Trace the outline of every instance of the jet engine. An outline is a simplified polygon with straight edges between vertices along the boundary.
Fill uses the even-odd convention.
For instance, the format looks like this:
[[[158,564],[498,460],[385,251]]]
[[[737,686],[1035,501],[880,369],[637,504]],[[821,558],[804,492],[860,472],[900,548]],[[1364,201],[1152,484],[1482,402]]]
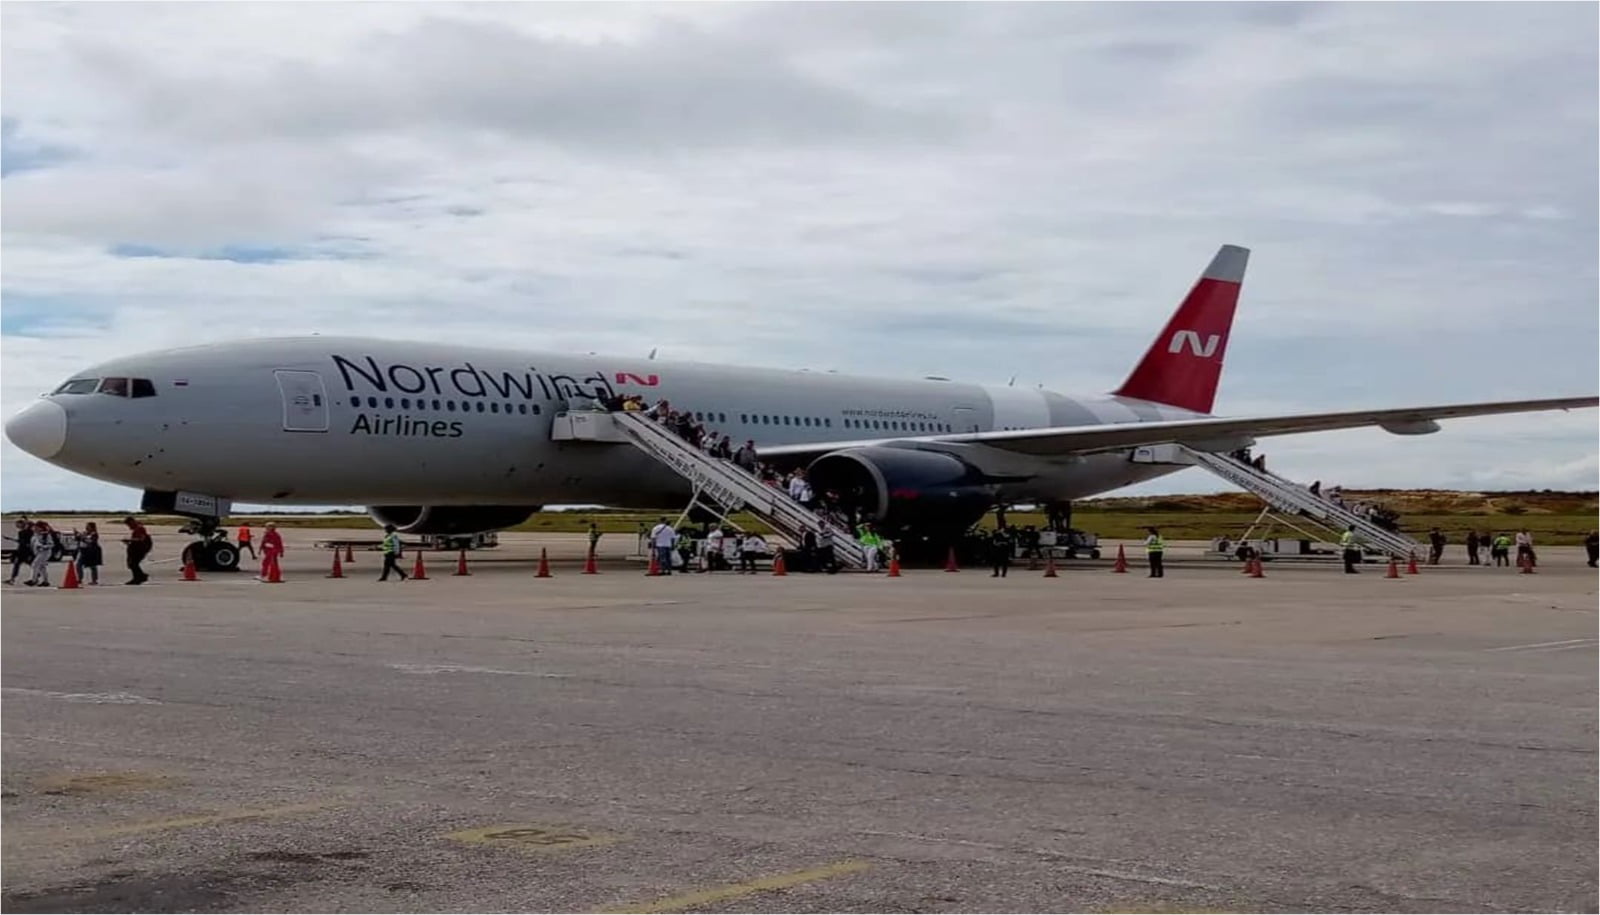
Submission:
[[[488,506],[372,506],[368,508],[369,516],[380,525],[393,524],[400,532],[418,534],[458,535],[498,530],[520,524],[543,506]]]
[[[891,532],[909,529],[963,531],[978,521],[995,502],[994,488],[980,469],[949,453],[939,451],[873,446],[832,452],[815,460],[806,471],[816,493],[837,492],[846,504],[855,506],[862,517]]]

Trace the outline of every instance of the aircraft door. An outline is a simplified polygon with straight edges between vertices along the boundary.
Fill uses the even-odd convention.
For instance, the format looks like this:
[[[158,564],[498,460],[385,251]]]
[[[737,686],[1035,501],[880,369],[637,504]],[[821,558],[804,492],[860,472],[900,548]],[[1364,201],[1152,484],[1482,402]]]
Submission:
[[[329,411],[323,382],[319,373],[314,371],[276,370],[275,374],[283,403],[283,427],[285,431],[326,432],[329,427]]]
[[[979,432],[975,408],[958,406],[953,409],[953,420],[952,427],[955,432]]]

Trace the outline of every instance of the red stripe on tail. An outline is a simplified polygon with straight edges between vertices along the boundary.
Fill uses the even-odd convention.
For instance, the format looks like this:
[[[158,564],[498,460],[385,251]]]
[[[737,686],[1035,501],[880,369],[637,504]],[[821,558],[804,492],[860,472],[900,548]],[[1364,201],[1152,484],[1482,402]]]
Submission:
[[[1177,407],[1200,413],[1211,413],[1249,253],[1245,248],[1227,245],[1222,247],[1125,382],[1113,394]]]

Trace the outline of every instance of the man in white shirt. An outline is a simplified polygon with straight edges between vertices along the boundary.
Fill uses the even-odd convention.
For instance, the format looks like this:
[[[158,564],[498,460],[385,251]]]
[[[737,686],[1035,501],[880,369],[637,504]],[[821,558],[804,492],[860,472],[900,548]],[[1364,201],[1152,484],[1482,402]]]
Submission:
[[[720,570],[724,551],[723,546],[725,535],[721,527],[713,527],[706,537],[702,552],[704,567],[707,572]]]
[[[770,551],[763,537],[757,533],[753,533],[746,536],[740,546],[741,552],[741,558],[739,572],[755,574],[755,559],[767,555]]]
[[[673,549],[678,538],[677,532],[665,517],[661,517],[657,525],[650,531],[650,541],[654,548],[660,574],[665,575],[670,575],[673,564]]]

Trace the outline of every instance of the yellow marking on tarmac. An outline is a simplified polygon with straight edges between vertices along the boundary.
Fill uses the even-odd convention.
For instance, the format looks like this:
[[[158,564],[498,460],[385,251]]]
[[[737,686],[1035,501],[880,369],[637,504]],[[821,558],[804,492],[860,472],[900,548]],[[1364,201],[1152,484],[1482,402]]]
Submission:
[[[168,775],[151,772],[107,772],[93,774],[61,775],[42,779],[36,784],[42,793],[49,795],[80,796],[127,792],[170,785],[177,781]]]
[[[525,850],[541,851],[610,845],[622,840],[622,836],[600,833],[564,827],[515,824],[494,826],[460,831],[446,835],[445,838],[464,843],[517,848]]]
[[[99,840],[159,831],[200,827],[242,821],[281,817],[317,811],[340,806],[336,801],[298,804],[264,808],[242,809],[213,814],[183,817],[112,826],[62,830],[43,837],[66,841]]]
[[[723,901],[782,889],[863,871],[871,866],[865,861],[850,860],[802,871],[766,877],[656,900],[652,902],[606,910],[607,915],[657,915],[679,912]]]

